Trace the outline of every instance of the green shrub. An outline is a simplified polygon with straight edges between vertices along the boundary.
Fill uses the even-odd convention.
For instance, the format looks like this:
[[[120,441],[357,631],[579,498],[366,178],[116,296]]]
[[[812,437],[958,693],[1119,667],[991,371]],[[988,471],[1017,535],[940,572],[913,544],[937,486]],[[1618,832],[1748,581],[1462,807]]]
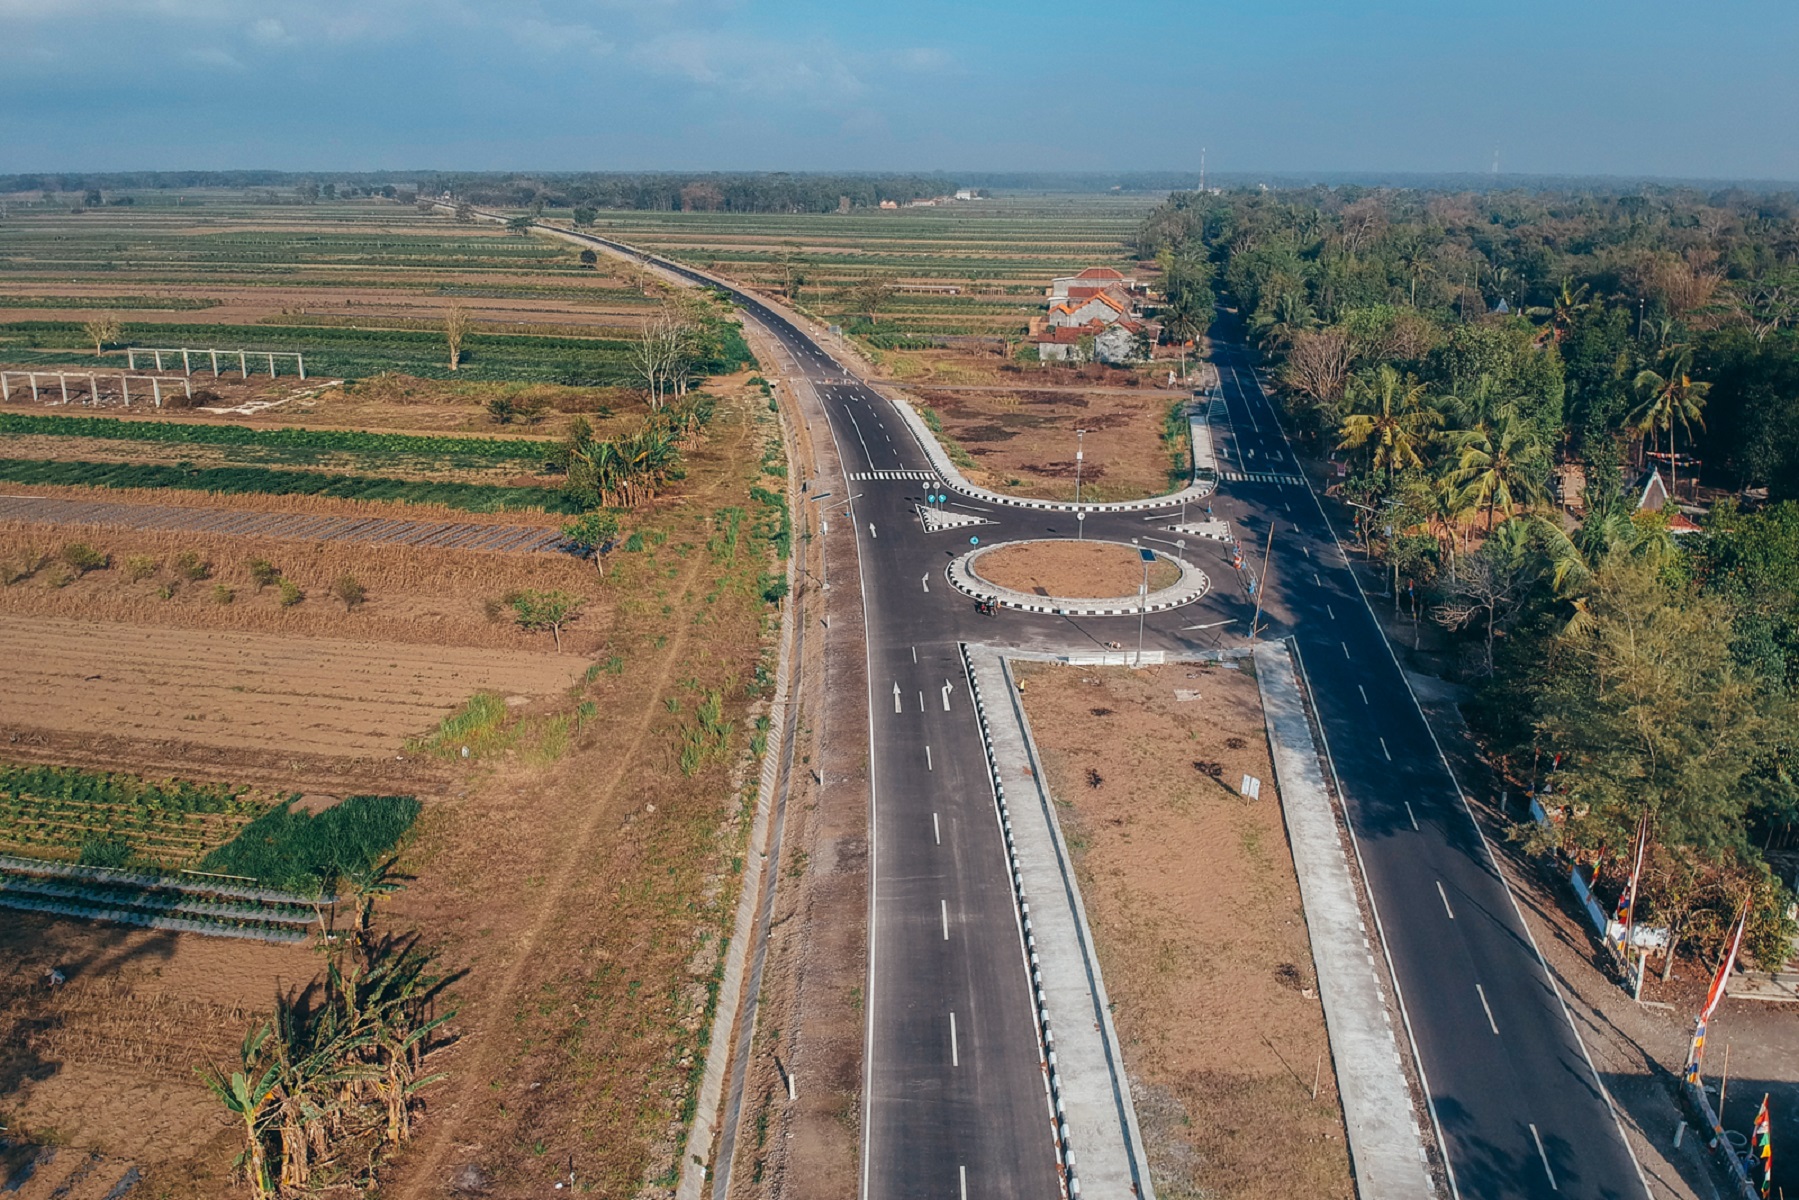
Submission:
[[[281,571],[267,559],[249,559],[247,566],[248,571],[258,591],[276,583],[281,579]]]
[[[153,556],[145,554],[130,555],[126,560],[127,577],[133,582],[140,582],[154,576],[160,567],[159,561]]]
[[[351,574],[347,572],[338,577],[334,582],[331,589],[333,596],[343,603],[347,613],[366,601],[366,588]]]
[[[317,815],[293,811],[290,802],[274,807],[244,827],[233,840],[209,853],[199,865],[202,871],[253,878],[268,886],[310,894],[332,891],[344,876],[362,872],[390,851],[416,820],[421,805],[411,796],[353,796]]]
[[[283,577],[278,580],[278,604],[284,608],[289,608],[299,604],[305,599],[305,593],[299,586],[289,579]]]
[[[220,582],[213,588],[213,597],[216,603],[227,606],[235,601],[235,590]]]
[[[78,576],[84,575],[88,572],[107,568],[110,564],[110,557],[86,542],[71,542],[64,545],[59,556]]]
[[[193,582],[203,581],[211,576],[213,568],[211,561],[201,558],[197,553],[189,551],[178,555],[173,564],[174,572],[183,579]]]

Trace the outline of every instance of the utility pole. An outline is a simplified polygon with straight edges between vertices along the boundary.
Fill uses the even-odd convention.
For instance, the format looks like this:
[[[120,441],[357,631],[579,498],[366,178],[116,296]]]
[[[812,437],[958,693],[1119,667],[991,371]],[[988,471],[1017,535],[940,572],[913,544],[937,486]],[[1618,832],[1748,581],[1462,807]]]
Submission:
[[[1077,429],[1077,443],[1076,466],[1077,470],[1075,503],[1079,505],[1081,501],[1081,487],[1084,452],[1083,448],[1084,440],[1084,429]]]
[[[1271,551],[1274,532],[1274,522],[1271,523],[1264,555],[1264,568],[1256,591],[1256,604],[1249,638],[1253,641],[1259,636],[1259,617],[1268,586],[1271,563]]]
[[[1139,546],[1139,553],[1142,561],[1143,573],[1139,596],[1139,642],[1137,650],[1135,666],[1140,668],[1143,650],[1147,605],[1148,566],[1154,561],[1155,555],[1153,551]]]

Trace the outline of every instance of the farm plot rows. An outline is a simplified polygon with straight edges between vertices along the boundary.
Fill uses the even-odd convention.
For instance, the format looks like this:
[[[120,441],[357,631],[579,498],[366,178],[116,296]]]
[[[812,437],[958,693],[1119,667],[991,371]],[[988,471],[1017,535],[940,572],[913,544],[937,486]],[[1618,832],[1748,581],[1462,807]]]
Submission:
[[[165,867],[187,866],[236,835],[267,803],[242,789],[174,780],[151,781],[124,774],[90,772],[58,767],[0,764],[0,853],[55,858],[80,857],[93,862],[110,847],[128,839],[145,859]]]
[[[126,489],[177,489],[212,493],[331,497],[352,500],[428,504],[480,513],[520,510],[571,511],[558,492],[546,488],[423,481],[243,466],[192,468],[154,464],[47,460],[0,459],[0,482],[28,485],[50,485]]]
[[[0,661],[7,662],[7,702],[0,728],[10,733],[37,729],[64,734],[126,737],[152,743],[181,742],[256,752],[271,750],[345,758],[392,758],[410,738],[430,729],[474,692],[485,690],[531,699],[560,694],[584,665],[574,656],[539,652],[279,636],[203,629],[159,628],[6,614],[0,617]]]
[[[246,512],[227,509],[186,508],[80,500],[61,497],[0,496],[0,519],[59,525],[90,525],[142,530],[163,530],[263,537],[299,541],[341,542],[510,553],[541,553],[558,550],[564,544],[558,531],[546,527],[408,520],[370,516],[361,518],[274,512]]]
[[[249,446],[292,453],[338,453],[397,456],[444,461],[453,465],[513,462],[541,465],[551,457],[555,443],[542,440],[419,435],[295,427],[257,428],[237,425],[0,413],[0,435],[28,435],[210,445]]]

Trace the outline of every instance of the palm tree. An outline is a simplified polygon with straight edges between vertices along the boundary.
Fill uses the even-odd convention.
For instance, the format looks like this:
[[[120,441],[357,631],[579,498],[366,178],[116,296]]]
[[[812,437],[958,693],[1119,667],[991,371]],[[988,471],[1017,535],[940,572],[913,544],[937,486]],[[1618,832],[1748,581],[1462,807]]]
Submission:
[[[1676,424],[1689,433],[1694,422],[1704,429],[1702,413],[1711,384],[1693,380],[1690,373],[1692,351],[1686,347],[1677,347],[1667,356],[1665,373],[1645,368],[1635,378],[1633,385],[1641,400],[1628,417],[1639,434],[1649,435],[1659,428],[1667,430],[1670,473],[1670,495],[1677,495],[1674,431]]]
[[[1359,449],[1372,444],[1372,466],[1377,470],[1385,468],[1390,486],[1399,466],[1423,466],[1421,451],[1428,445],[1432,430],[1443,423],[1443,414],[1427,402],[1425,385],[1410,376],[1402,377],[1391,366],[1381,365],[1372,380],[1360,375],[1353,381],[1346,398],[1352,409],[1342,422],[1339,449]]]
[[[1492,425],[1482,425],[1457,435],[1456,441],[1460,449],[1457,468],[1449,477],[1472,506],[1486,508],[1488,531],[1493,529],[1495,511],[1503,509],[1509,520],[1518,501],[1528,504],[1542,498],[1543,448],[1530,429],[1508,407]]]
[[[1590,287],[1584,283],[1576,287],[1570,278],[1564,278],[1559,292],[1549,306],[1537,306],[1527,309],[1527,316],[1549,318],[1543,330],[1545,335],[1559,345],[1571,331],[1579,315],[1590,306],[1588,299]]]

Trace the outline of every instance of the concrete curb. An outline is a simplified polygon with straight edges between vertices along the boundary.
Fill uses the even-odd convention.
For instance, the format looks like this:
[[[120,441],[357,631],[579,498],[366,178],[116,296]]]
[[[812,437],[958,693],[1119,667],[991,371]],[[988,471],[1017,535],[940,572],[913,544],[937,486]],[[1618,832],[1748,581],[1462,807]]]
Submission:
[[[976,576],[971,569],[972,562],[992,550],[1040,541],[1068,539],[1027,539],[994,544],[964,553],[946,566],[946,577],[953,587],[974,599],[988,601],[1010,609],[1055,615],[1108,616],[1139,615],[1140,607],[1134,600],[1121,605],[1117,599],[1105,598],[1092,599],[1037,596],[998,586]],[[1149,594],[1141,611],[1150,613],[1164,611],[1197,601],[1210,590],[1209,577],[1197,567],[1180,557],[1157,550],[1156,555],[1180,566],[1181,577],[1177,583]],[[1098,542],[1133,548],[1128,543]]]
[[[1169,507],[1206,498],[1213,493],[1217,485],[1214,478],[1198,478],[1189,486],[1174,493],[1132,501],[1082,504],[1017,497],[976,486],[963,476],[933,432],[912,405],[882,393],[906,424],[934,467],[950,487],[968,496],[985,502],[1008,507],[1053,511],[1099,513],[1130,512]],[[1190,412],[1190,429],[1197,429],[1202,418]],[[1208,427],[1204,452],[1209,458],[1212,452]],[[1197,457],[1200,447],[1196,439],[1193,448]]]
[[[1079,1198],[1084,1181],[1098,1195],[1154,1200],[1154,1192],[1115,1029],[1072,866],[1041,773],[1028,726],[1002,655],[994,649],[963,644],[961,650],[977,715],[1008,858],[1053,1115],[1058,1159],[1068,1197]],[[1036,785],[1015,810],[1008,805],[1004,784],[1008,775],[1030,777]],[[1074,1131],[1081,1142],[1078,1172]]]
[[[1256,645],[1253,655],[1285,823],[1298,878],[1358,1192],[1366,1200],[1435,1200],[1436,1193],[1426,1169],[1426,1154],[1372,946],[1366,928],[1299,682],[1297,664],[1285,643]]]

